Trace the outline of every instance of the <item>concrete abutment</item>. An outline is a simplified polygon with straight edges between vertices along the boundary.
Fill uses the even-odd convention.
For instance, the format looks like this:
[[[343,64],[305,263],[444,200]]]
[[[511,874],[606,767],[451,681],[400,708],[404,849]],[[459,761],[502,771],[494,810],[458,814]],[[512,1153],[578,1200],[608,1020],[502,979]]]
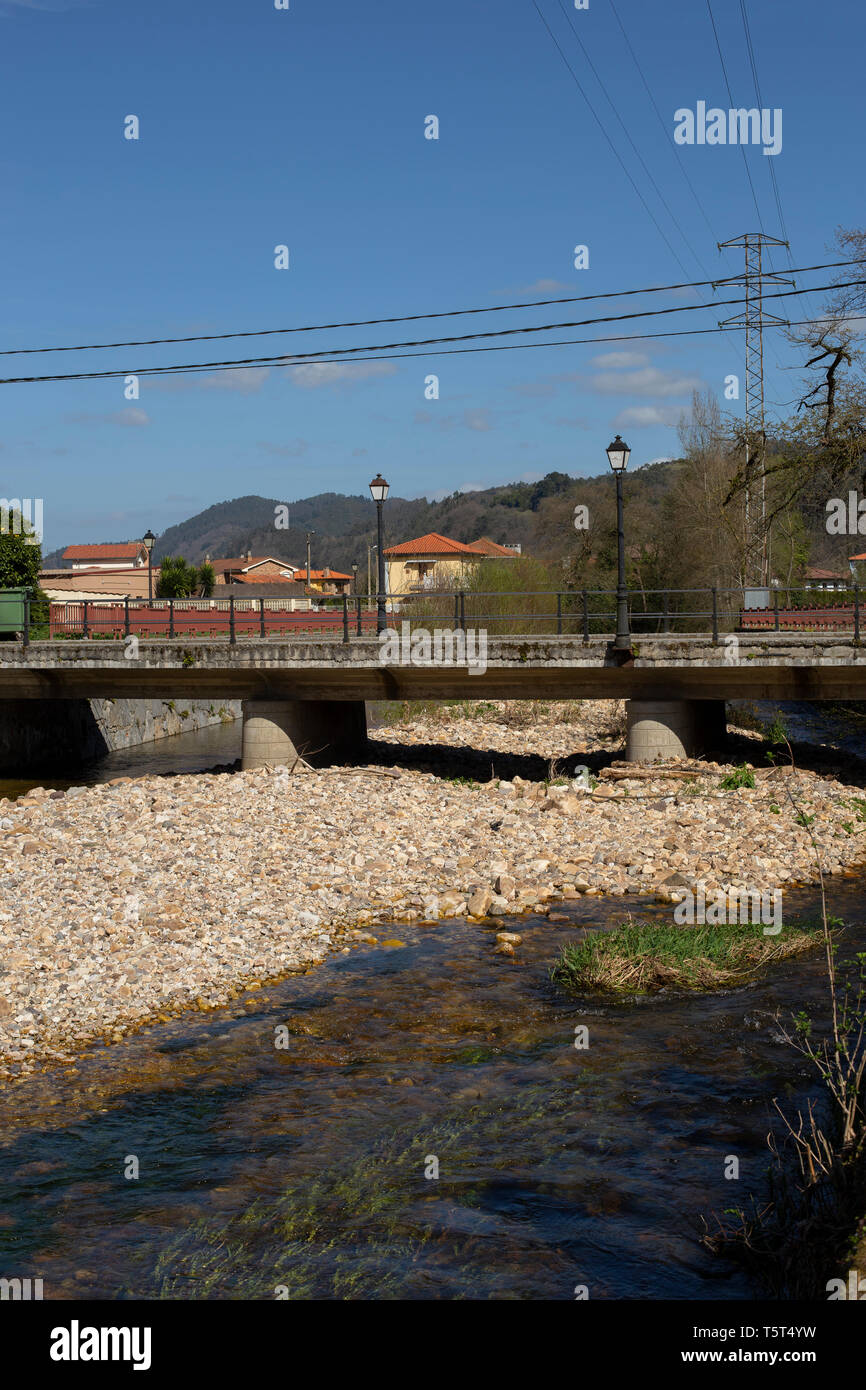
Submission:
[[[364,756],[367,742],[366,706],[364,701],[318,700],[269,700],[249,699],[243,701],[242,769],[248,770],[265,766],[293,765],[299,756],[314,766],[353,762]]]
[[[726,741],[726,717],[725,702],[720,700],[632,700],[627,701],[627,736],[626,759],[635,762],[649,762],[692,757],[723,749]]]

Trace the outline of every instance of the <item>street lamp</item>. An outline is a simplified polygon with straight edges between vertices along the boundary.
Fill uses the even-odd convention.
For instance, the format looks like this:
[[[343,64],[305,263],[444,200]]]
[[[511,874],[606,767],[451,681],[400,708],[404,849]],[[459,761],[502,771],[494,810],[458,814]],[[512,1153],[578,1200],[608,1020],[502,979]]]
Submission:
[[[149,607],[153,601],[152,582],[152,552],[154,543],[156,538],[149,528],[143,538],[143,543],[147,549],[148,557],[148,575]]]
[[[378,472],[376,476],[369,484],[371,494],[377,506],[377,527],[378,541],[377,564],[378,569],[377,590],[377,632],[385,631],[387,626],[385,603],[385,565],[383,545],[383,504],[388,495],[389,485]]]
[[[628,619],[628,603],[625,576],[625,558],[622,481],[631,451],[618,434],[607,449],[607,455],[616,479],[617,499],[618,578],[617,585],[617,611],[616,632],[614,652],[630,652],[630,637]]]

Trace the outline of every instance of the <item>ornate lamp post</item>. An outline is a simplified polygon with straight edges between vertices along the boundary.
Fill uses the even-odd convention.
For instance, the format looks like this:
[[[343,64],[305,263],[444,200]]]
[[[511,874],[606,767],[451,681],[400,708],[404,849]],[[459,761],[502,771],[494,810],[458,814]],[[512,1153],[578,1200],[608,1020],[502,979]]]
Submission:
[[[614,652],[630,652],[630,638],[628,618],[628,605],[625,575],[625,556],[622,479],[628,463],[631,450],[618,434],[606,450],[610,465],[616,477],[617,503],[618,571],[617,594],[617,611],[616,634],[614,645]]]
[[[149,528],[142,540],[147,550],[148,556],[148,583],[149,605],[152,605],[153,600],[152,581],[152,552],[154,544],[156,538]]]
[[[377,586],[377,632],[382,632],[387,628],[385,601],[385,565],[383,543],[383,505],[388,495],[389,485],[378,472],[376,476],[369,484],[371,494],[377,506],[377,527],[378,539],[377,562],[378,573]]]

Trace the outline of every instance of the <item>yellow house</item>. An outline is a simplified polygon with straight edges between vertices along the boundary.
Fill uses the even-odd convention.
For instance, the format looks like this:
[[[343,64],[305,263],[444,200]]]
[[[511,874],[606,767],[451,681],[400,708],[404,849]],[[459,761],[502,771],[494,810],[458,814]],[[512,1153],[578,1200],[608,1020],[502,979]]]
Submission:
[[[502,546],[485,538],[472,544],[461,543],[437,533],[430,534],[384,549],[387,575],[387,591],[393,595],[417,593],[432,588],[460,589],[468,569],[487,557],[514,558],[519,554],[519,548]]]

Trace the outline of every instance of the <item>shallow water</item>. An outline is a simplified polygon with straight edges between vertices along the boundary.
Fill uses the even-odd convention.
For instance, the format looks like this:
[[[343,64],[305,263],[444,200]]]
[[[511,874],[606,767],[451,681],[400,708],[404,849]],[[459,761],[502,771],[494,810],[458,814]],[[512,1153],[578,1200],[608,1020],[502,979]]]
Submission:
[[[237,720],[194,731],[190,731],[117,751],[83,764],[74,770],[58,769],[56,773],[44,772],[37,778],[0,778],[0,798],[15,799],[36,786],[62,790],[74,785],[95,785],[122,776],[136,777],[204,771],[216,765],[234,762],[241,754],[242,720]]]
[[[273,1299],[280,1285],[293,1297],[570,1299],[581,1283],[593,1298],[745,1299],[754,1295],[743,1275],[702,1251],[700,1219],[761,1191],[772,1097],[800,1101],[812,1082],[805,1064],[780,1038],[772,1016],[821,1000],[821,952],[777,966],[764,981],[726,995],[611,1004],[568,999],[547,974],[561,944],[584,928],[621,920],[625,907],[588,899],[575,904],[570,926],[529,918],[518,925],[525,942],[514,959],[493,954],[494,929],[461,922],[394,927],[405,946],[365,948],[247,997],[247,1004],[160,1025],[81,1060],[75,1072],[37,1077],[0,1095],[0,1273],[45,1279],[45,1297]],[[862,884],[834,884],[832,908],[853,921],[864,921]],[[728,1154],[740,1157],[741,1182],[723,1179]],[[863,948],[866,930],[847,932],[846,949]],[[573,1046],[578,1024],[589,1026],[588,1050]],[[123,1176],[131,1155],[140,1163],[138,1180]],[[274,1045],[281,1024],[288,1028],[286,1049]],[[811,901],[803,892],[789,900],[790,911]]]
[[[525,939],[514,959],[493,954],[493,929],[459,921],[388,928],[405,945],[360,949],[206,1015],[192,1014],[87,1054],[73,1070],[45,1074],[0,1094],[0,1276],[43,1278],[46,1297],[271,1299],[284,1289],[290,1297],[571,1299],[581,1283],[593,1298],[749,1299],[755,1294],[742,1272],[709,1255],[700,1245],[701,1219],[762,1194],[773,1097],[793,1109],[817,1089],[807,1064],[782,1040],[772,1015],[806,1007],[824,1016],[821,951],[784,963],[747,988],[711,997],[658,996],[626,1005],[571,999],[551,983],[548,972],[564,941],[620,921],[626,912],[657,914],[648,904],[584,899],[568,907],[568,926],[533,917],[513,924]],[[77,783],[152,771],[191,771],[234,760],[240,747],[240,723],[129,749],[76,776]],[[843,954],[866,947],[866,879],[833,881],[829,908],[848,921]],[[815,911],[816,895],[802,890],[785,896],[785,915]],[[729,1154],[740,1158],[740,1181],[723,1178]],[[573,1046],[577,1025],[589,1026],[588,1050]],[[800,736],[819,734],[820,715]],[[140,1176],[125,1177],[134,1156]],[[288,1047],[275,1046],[283,1025]]]

